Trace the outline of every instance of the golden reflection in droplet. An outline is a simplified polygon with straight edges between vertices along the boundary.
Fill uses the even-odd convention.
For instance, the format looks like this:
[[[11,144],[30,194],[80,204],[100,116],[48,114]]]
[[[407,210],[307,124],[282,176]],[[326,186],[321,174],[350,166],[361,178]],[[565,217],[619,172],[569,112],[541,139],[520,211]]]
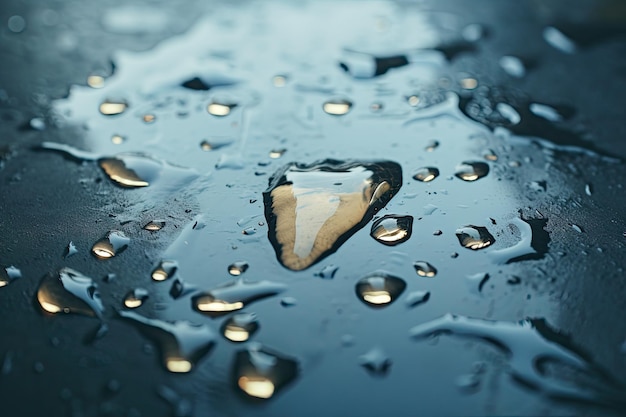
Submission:
[[[350,110],[352,106],[352,103],[346,100],[341,99],[339,100],[332,100],[328,101],[323,104],[323,109],[327,114],[334,115],[338,116],[347,114]]]
[[[143,299],[136,298],[133,296],[128,296],[124,301],[124,305],[128,308],[132,309],[140,307],[143,303]]]
[[[416,95],[412,95],[407,98],[407,101],[409,105],[414,107],[418,105],[420,101],[419,97]]]
[[[115,256],[115,251],[111,244],[105,239],[96,242],[92,248],[92,252],[100,259],[107,259]]]
[[[91,88],[98,89],[103,88],[104,86],[104,77],[96,75],[92,75],[87,77],[87,83]]]
[[[476,174],[472,173],[462,173],[458,175],[462,180],[470,182],[476,180],[480,177]]]
[[[46,311],[53,314],[58,313],[62,311],[62,309],[56,305],[42,300],[42,299],[39,293],[38,296],[38,300],[42,308]]]
[[[273,149],[275,150],[271,150],[269,154],[269,157],[273,159],[277,159],[281,157],[287,151],[284,149]]]
[[[168,275],[166,271],[165,271],[161,268],[156,268],[152,273],[152,279],[155,281],[163,281],[167,279],[168,277]]]
[[[249,331],[242,327],[230,324],[224,328],[224,337],[234,342],[243,342],[249,339],[250,335]]]
[[[161,230],[164,224],[164,222],[162,221],[150,221],[150,222],[145,225],[144,225],[143,229],[149,231],[157,231]]]
[[[207,152],[213,150],[214,148],[214,146],[209,142],[205,140],[201,142],[200,146],[202,150]]]
[[[277,75],[273,77],[272,82],[275,87],[283,87],[286,85],[287,81],[287,77],[283,75]]]
[[[8,285],[8,281],[7,281],[0,279],[0,287],[3,287]]]
[[[478,81],[474,78],[468,77],[469,78],[464,78],[459,81],[460,84],[462,88],[469,90],[475,89],[478,85]]]
[[[207,108],[208,113],[209,113],[214,116],[223,117],[228,115],[231,111],[231,106],[219,103],[214,102],[210,104],[209,104]]]
[[[400,228],[396,228],[392,230],[388,230],[383,227],[381,227],[377,233],[374,233],[374,237],[378,240],[389,242],[395,242],[403,239],[408,235],[408,231]]]
[[[371,290],[369,291],[365,291],[362,295],[364,300],[372,304],[381,305],[390,303],[392,300],[391,295],[388,291],[382,290]]]
[[[101,103],[99,109],[101,114],[106,115],[116,115],[120,114],[124,112],[128,106],[126,102],[118,102],[106,101]]]
[[[146,123],[152,123],[156,120],[156,116],[152,114],[145,114],[142,119]]]
[[[111,142],[114,144],[118,145],[123,143],[124,141],[125,143],[125,139],[123,136],[115,134],[111,138]]]
[[[247,394],[253,397],[264,399],[267,399],[273,396],[275,389],[273,382],[268,379],[264,377],[258,376],[253,376],[249,377],[245,376],[241,376],[238,381],[238,386]]]
[[[181,358],[166,358],[166,367],[170,372],[177,373],[186,373],[192,370],[192,366],[191,362]]]
[[[243,308],[244,304],[238,301],[231,303],[221,300],[214,299],[210,297],[200,297],[197,301],[196,307],[199,311],[208,312],[224,312],[235,311]],[[208,298],[204,301],[203,298]]]
[[[99,161],[100,166],[108,176],[112,180],[125,187],[146,187],[150,185],[150,183],[142,179],[132,170],[127,168],[123,160],[112,158],[105,158]]]

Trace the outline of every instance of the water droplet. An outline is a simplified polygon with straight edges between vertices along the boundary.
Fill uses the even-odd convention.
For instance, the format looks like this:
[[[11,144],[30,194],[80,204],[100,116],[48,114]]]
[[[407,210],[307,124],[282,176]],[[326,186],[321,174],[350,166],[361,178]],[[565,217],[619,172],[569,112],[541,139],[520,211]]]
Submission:
[[[130,309],[134,309],[140,307],[149,297],[149,293],[147,289],[141,288],[136,288],[127,293],[124,299],[124,306]]]
[[[248,227],[242,230],[242,234],[247,235],[254,235],[256,232],[257,231],[256,228],[252,227]]]
[[[213,137],[215,138],[207,139],[203,140],[200,144],[201,149],[206,152],[217,150],[230,145],[233,143],[233,139],[228,137]]]
[[[383,271],[377,271],[358,281],[355,288],[357,296],[367,305],[375,308],[388,306],[396,300],[406,288],[406,282],[400,278],[391,275]]]
[[[375,221],[372,226],[370,235],[379,242],[389,246],[393,246],[405,242],[411,237],[412,231],[413,216],[385,215],[385,216]]]
[[[520,115],[514,107],[506,103],[497,103],[496,108],[497,112],[501,115],[512,125],[516,125],[520,123],[521,119]]]
[[[410,106],[415,107],[419,105],[420,99],[417,95],[411,95],[407,97],[406,98],[407,102]]]
[[[252,343],[247,349],[237,352],[235,358],[232,376],[236,385],[242,392],[250,398],[265,400],[274,396],[286,386],[297,378],[299,371],[299,366],[297,360],[285,356],[262,346],[256,343]]]
[[[70,241],[64,252],[64,258],[67,258],[77,253],[78,253],[78,251],[76,247],[72,241]]]
[[[434,266],[427,262],[423,261],[418,261],[414,263],[414,267],[416,272],[419,276],[432,278],[432,277],[436,276],[437,272],[437,270]]]
[[[573,224],[571,225],[574,230],[579,233],[583,233],[583,229],[579,226],[575,224]]]
[[[173,282],[169,292],[170,296],[174,299],[178,299],[185,296],[190,294],[196,291],[197,289],[196,287],[181,280],[182,279],[177,278]]]
[[[145,114],[142,118],[145,123],[152,123],[156,121],[156,116],[152,114]]]
[[[468,161],[464,161],[456,167],[455,176],[465,181],[471,182],[482,178],[486,176],[489,172],[489,165],[483,162]]]
[[[490,277],[488,273],[484,273],[480,272],[480,273],[473,274],[466,277],[468,285],[470,289],[473,293],[477,294],[481,293],[484,286]]]
[[[419,168],[413,176],[413,179],[423,182],[429,182],[433,180],[439,176],[439,170],[434,167],[423,167]]]
[[[149,186],[151,182],[158,177],[163,167],[161,163],[146,156],[141,154],[125,154],[110,158],[103,158],[99,160],[99,164],[102,169],[112,181],[121,186],[131,188]]]
[[[427,144],[425,148],[425,151],[428,152],[432,152],[437,148],[439,147],[440,143],[436,140],[430,140]],[[438,174],[438,169],[437,172]]]
[[[41,118],[35,117],[30,120],[29,123],[30,128],[37,131],[41,131],[45,130],[46,126],[45,121]]]
[[[120,311],[119,314],[122,318],[130,321],[147,337],[154,340],[160,347],[163,362],[167,370],[174,373],[183,373],[190,372],[193,368],[212,348],[215,342],[214,332],[207,325],[195,325],[186,321],[169,322],[153,319],[149,319],[130,311]]]
[[[239,262],[235,262],[228,266],[228,270],[229,274],[234,276],[238,276],[246,272],[249,267],[248,263],[244,261],[237,261]]]
[[[152,272],[151,276],[154,281],[163,281],[168,279],[172,277],[176,274],[178,267],[178,262],[171,260],[162,260],[156,268]]]
[[[370,104],[370,111],[374,112],[374,113],[382,111],[384,109],[384,105],[382,103],[378,102],[375,102]]]
[[[116,134],[114,134],[111,138],[111,142],[114,144],[118,145],[124,143],[126,140],[127,139],[123,136]]]
[[[158,231],[162,229],[165,225],[167,223],[163,220],[151,220],[143,226],[144,231],[145,230],[152,231]]]
[[[108,100],[102,103],[101,102],[99,109],[101,114],[108,116],[118,115],[122,113],[127,109],[128,105],[125,101],[110,101]]]
[[[56,273],[46,275],[40,283],[37,292],[37,299],[42,309],[50,313],[73,313],[91,316],[95,316],[101,318],[104,310],[96,284],[91,278],[85,276],[79,272],[69,268],[62,268]]]
[[[259,328],[258,319],[254,313],[238,313],[226,320],[222,326],[222,332],[225,338],[233,342],[246,342]]]
[[[382,349],[378,347],[374,347],[369,351],[359,357],[360,365],[366,369],[369,373],[375,376],[383,376],[387,374],[392,364],[392,361]]]
[[[469,78],[464,78],[459,81],[460,86],[464,89],[468,90],[472,90],[478,87],[478,82],[475,78],[467,77]]]
[[[486,247],[495,242],[495,239],[485,227],[469,225],[462,228],[457,229],[455,233],[461,245],[466,248],[474,250],[478,250]]]
[[[408,294],[406,298],[406,303],[407,307],[415,307],[428,301],[430,297],[430,292],[426,291],[413,291]]]
[[[543,37],[546,42],[556,49],[557,49],[564,53],[568,54],[572,54],[576,52],[577,48],[576,44],[559,30],[557,28],[549,26],[544,29],[543,33]]]
[[[330,264],[322,268],[319,272],[315,273],[315,276],[317,276],[323,279],[333,279],[335,275],[339,268],[339,267],[332,264]]]
[[[497,161],[498,159],[498,157],[494,150],[488,149],[483,153],[483,156],[486,160],[491,161]]]
[[[475,42],[485,37],[487,32],[485,28],[481,25],[476,23],[467,25],[462,31],[461,34],[464,39],[470,42]]]
[[[589,196],[591,196],[593,191],[591,184],[586,184],[585,187],[585,193]]]
[[[22,277],[21,271],[17,268],[13,266],[10,266],[6,268],[0,268],[0,288],[8,285],[17,279]]]
[[[297,305],[297,300],[293,297],[283,297],[280,301],[281,305],[284,307],[292,307],[296,305]]]
[[[7,22],[7,26],[10,31],[14,33],[20,33],[24,31],[26,27],[26,22],[25,20],[22,16],[18,15],[14,15],[10,17],[9,18]]]
[[[237,107],[237,103],[231,101],[221,100],[215,100],[209,104],[207,108],[208,113],[214,116],[223,117],[229,115],[234,108]]]
[[[323,105],[323,111],[330,115],[334,115],[338,116],[347,114],[351,110],[352,102],[346,99],[340,98],[333,99],[326,101]]]
[[[95,243],[92,248],[92,253],[100,259],[107,259],[115,256],[125,250],[130,243],[130,239],[122,231],[112,230],[106,234],[104,238]]]
[[[277,75],[273,77],[272,82],[275,87],[283,87],[287,84],[288,78],[286,75]]]
[[[563,116],[554,108],[550,106],[544,104],[536,103],[531,103],[529,106],[529,110],[535,115],[543,118],[549,121],[558,122],[563,120]]]
[[[524,64],[522,60],[517,57],[513,56],[504,56],[500,58],[499,63],[502,69],[509,75],[516,78],[520,78],[524,77],[526,73],[526,69]]]
[[[210,316],[216,316],[241,309],[246,305],[258,300],[279,294],[285,290],[286,286],[280,283],[268,281],[249,282],[239,279],[237,281],[231,282],[212,290],[200,294],[193,297],[192,302],[194,308],[198,311],[206,314]]]
[[[444,233],[440,230],[437,230],[433,232],[433,235],[436,236],[440,236]]]
[[[269,230],[269,238],[282,265],[292,270],[304,270],[334,252],[351,236],[368,222],[398,191],[402,183],[402,174],[401,167],[393,162],[384,161],[372,163],[349,162],[326,160],[311,165],[291,164],[284,167],[271,177],[269,187],[264,193],[265,214]]]
[[[89,75],[87,79],[87,85],[92,88],[97,89],[99,89],[104,87],[105,81],[104,77],[103,77],[99,75]]]
[[[286,149],[282,148],[278,149],[274,149],[270,151],[269,156],[269,157],[273,159],[277,159],[283,156],[286,151]]]
[[[458,257],[459,255],[458,253],[454,252],[450,254],[450,257],[454,259]]]
[[[578,353],[580,350],[571,344],[569,337],[552,329],[543,319],[527,319],[517,322],[494,321],[449,315],[413,327],[410,331],[410,336],[418,341],[440,335],[447,335],[478,340],[490,345],[504,354],[509,363],[508,370],[514,380],[520,382],[526,387],[532,387],[543,392],[552,398],[565,398],[615,404],[615,400],[623,396],[616,392],[614,380],[609,377],[607,373]],[[556,362],[569,367],[582,377],[586,376],[590,379],[589,384],[574,385],[569,378],[557,379],[550,373],[545,372],[544,364]]]

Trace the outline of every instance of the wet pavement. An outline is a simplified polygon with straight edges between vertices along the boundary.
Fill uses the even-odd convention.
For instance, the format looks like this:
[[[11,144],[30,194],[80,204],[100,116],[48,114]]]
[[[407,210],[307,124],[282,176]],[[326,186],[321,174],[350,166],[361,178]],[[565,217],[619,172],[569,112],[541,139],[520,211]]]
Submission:
[[[626,10],[619,2],[503,2],[381,2],[189,4],[185,9],[152,1],[134,5],[67,2],[42,5],[10,2],[2,6],[0,113],[0,299],[0,393],[7,415],[129,416],[280,415],[622,415],[626,409],[626,326],[624,320],[625,173],[624,121]]]

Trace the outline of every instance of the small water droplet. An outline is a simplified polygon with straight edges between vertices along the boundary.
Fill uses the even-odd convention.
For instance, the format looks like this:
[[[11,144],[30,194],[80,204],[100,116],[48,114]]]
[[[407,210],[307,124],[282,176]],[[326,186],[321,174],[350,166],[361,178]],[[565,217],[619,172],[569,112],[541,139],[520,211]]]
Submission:
[[[283,297],[280,302],[283,307],[291,307],[297,305],[297,300],[293,297]]]
[[[492,149],[488,149],[484,151],[483,156],[486,160],[491,161],[497,161],[498,159],[498,157],[496,153]]]
[[[591,196],[593,191],[591,184],[586,184],[585,187],[585,193],[589,196]]]
[[[430,292],[426,291],[413,291],[408,294],[406,298],[406,303],[407,307],[415,307],[428,301],[430,297]]]
[[[347,114],[351,110],[352,102],[347,99],[341,98],[336,98],[326,101],[323,105],[323,109],[327,114],[332,115],[338,116]]]
[[[450,257],[454,259],[458,257],[459,255],[458,253],[454,252],[450,254]]]
[[[211,350],[215,343],[215,334],[207,325],[195,325],[186,321],[169,322],[153,319],[149,319],[130,311],[120,311],[119,315],[124,319],[131,321],[141,332],[158,343],[160,347],[163,362],[167,370],[173,373],[189,373],[197,363]]]
[[[7,26],[10,31],[14,33],[20,33],[24,31],[26,27],[26,22],[25,20],[22,16],[18,15],[14,15],[10,17],[9,18],[7,22]]]
[[[413,216],[385,215],[385,216],[375,221],[372,226],[370,235],[380,243],[390,246],[394,246],[407,241],[411,236],[412,232]]]
[[[469,225],[458,229],[455,232],[461,246],[474,250],[478,250],[487,247],[496,241],[495,239],[485,227]]]
[[[455,176],[465,181],[471,182],[482,178],[486,176],[489,172],[489,165],[483,162],[469,161],[465,161],[456,166]]]
[[[136,288],[127,293],[124,299],[124,305],[126,308],[133,309],[140,307],[149,297],[149,291],[143,288]]]
[[[273,77],[272,82],[275,87],[283,87],[287,84],[288,78],[286,75],[277,75]]]
[[[73,313],[91,316],[95,316],[101,318],[104,310],[96,284],[91,278],[85,276],[79,272],[69,268],[63,268],[56,273],[46,275],[40,283],[37,292],[37,299],[42,309],[50,313]]]
[[[420,99],[417,95],[411,95],[407,97],[406,98],[407,102],[410,106],[415,107],[419,105]]]
[[[543,33],[543,37],[546,42],[556,49],[557,49],[564,53],[568,54],[572,54],[576,52],[577,48],[576,44],[559,30],[555,27],[549,26],[544,29]]]
[[[436,140],[430,140],[427,144],[425,148],[425,151],[428,152],[432,152],[437,148],[439,147],[440,143]],[[437,172],[438,174],[438,169]]]
[[[338,271],[339,267],[332,264],[330,264],[322,268],[319,272],[315,273],[315,276],[319,277],[323,279],[333,279],[337,271]]]
[[[116,134],[114,134],[111,138],[111,142],[114,144],[118,145],[124,143],[126,140],[127,139],[123,136]]]
[[[392,364],[392,361],[382,349],[378,347],[374,347],[369,351],[359,357],[360,365],[366,369],[369,373],[375,376],[383,376],[387,374]]]
[[[355,287],[357,296],[367,305],[374,308],[385,307],[394,302],[402,293],[406,287],[405,281],[400,278],[391,275],[383,271],[377,271],[365,277],[358,281]]]
[[[256,228],[252,227],[248,227],[242,230],[242,234],[247,235],[254,235],[256,232],[257,231]]]
[[[78,253],[78,251],[76,247],[72,241],[70,241],[64,252],[64,258],[67,258],[77,253]]]
[[[286,289],[285,285],[279,283],[268,281],[249,282],[239,279],[237,281],[231,282],[204,293],[197,295],[192,298],[192,304],[195,309],[210,316],[216,316],[241,309],[249,303],[281,293]]]
[[[22,277],[21,271],[14,266],[10,266],[5,268],[0,268],[0,288],[8,285],[14,281]]]
[[[470,42],[475,42],[485,37],[487,32],[485,28],[480,24],[475,23],[467,25],[462,31],[461,34],[464,39]]]
[[[153,114],[145,114],[142,118],[145,123],[152,123],[156,121],[156,116]]]
[[[433,180],[439,176],[439,170],[434,167],[423,167],[419,168],[413,176],[413,179],[423,182],[429,182]]]
[[[236,385],[241,391],[244,394],[250,398],[265,400],[274,396],[282,389],[297,378],[299,371],[299,366],[296,360],[288,357],[264,347],[257,343],[251,343],[246,350],[236,352],[232,376]]]
[[[282,148],[278,149],[274,149],[270,151],[269,156],[269,157],[273,159],[277,159],[283,156],[286,151],[286,149]]]
[[[260,328],[257,316],[253,313],[239,313],[234,315],[224,322],[222,326],[222,333],[225,338],[233,342],[245,342]]]
[[[165,225],[167,223],[163,220],[151,220],[143,226],[144,231],[145,230],[152,231],[158,231],[162,229]]]
[[[583,233],[583,229],[579,226],[575,224],[573,224],[571,225],[574,230],[579,233]]]
[[[107,100],[100,104],[99,110],[101,114],[108,116],[112,116],[122,114],[126,110],[128,106],[127,102],[121,100],[117,101],[111,101]]]
[[[223,117],[229,115],[234,108],[237,107],[237,103],[231,101],[221,100],[215,100],[207,106],[207,110],[209,114],[219,117]]]
[[[237,261],[239,262],[235,262],[228,266],[228,270],[229,274],[234,276],[238,276],[246,272],[249,267],[248,263],[244,261]]]
[[[172,277],[176,274],[178,267],[178,262],[171,260],[162,260],[156,268],[152,272],[151,276],[154,281],[163,281],[168,279]]]
[[[462,88],[467,90],[471,90],[476,89],[478,85],[478,81],[474,78],[468,77],[460,80],[459,83]]]
[[[130,239],[122,231],[112,230],[105,235],[105,237],[96,242],[92,248],[92,252],[98,259],[108,259],[115,256],[125,250],[130,243]]]
[[[500,67],[509,75],[516,78],[521,78],[525,76],[526,72],[526,68],[522,60],[517,57],[513,56],[502,56],[499,61]]]
[[[46,126],[46,125],[43,119],[38,117],[37,117],[30,119],[29,124],[30,128],[37,131],[41,131],[45,130]]]
[[[440,230],[437,230],[433,232],[434,237],[435,236],[439,236],[443,234],[444,233]]]
[[[89,75],[87,79],[87,85],[92,88],[97,89],[99,89],[104,87],[105,81],[104,77],[103,77],[99,75]]]
[[[497,112],[501,115],[512,125],[516,125],[520,123],[521,117],[517,110],[512,106],[506,103],[498,103],[495,108]]]
[[[431,278],[437,275],[437,269],[431,264],[425,261],[418,261],[413,264],[413,265],[418,276]]]

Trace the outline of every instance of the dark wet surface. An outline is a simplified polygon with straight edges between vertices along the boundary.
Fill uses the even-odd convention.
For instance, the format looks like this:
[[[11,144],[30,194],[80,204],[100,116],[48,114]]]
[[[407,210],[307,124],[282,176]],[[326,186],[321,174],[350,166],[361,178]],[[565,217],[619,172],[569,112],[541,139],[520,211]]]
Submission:
[[[1,11],[0,128],[0,393],[3,415],[133,416],[276,415],[623,415],[626,392],[624,246],[626,241],[624,109],[626,8],[619,2],[472,2],[303,3],[173,4],[3,3]]]

